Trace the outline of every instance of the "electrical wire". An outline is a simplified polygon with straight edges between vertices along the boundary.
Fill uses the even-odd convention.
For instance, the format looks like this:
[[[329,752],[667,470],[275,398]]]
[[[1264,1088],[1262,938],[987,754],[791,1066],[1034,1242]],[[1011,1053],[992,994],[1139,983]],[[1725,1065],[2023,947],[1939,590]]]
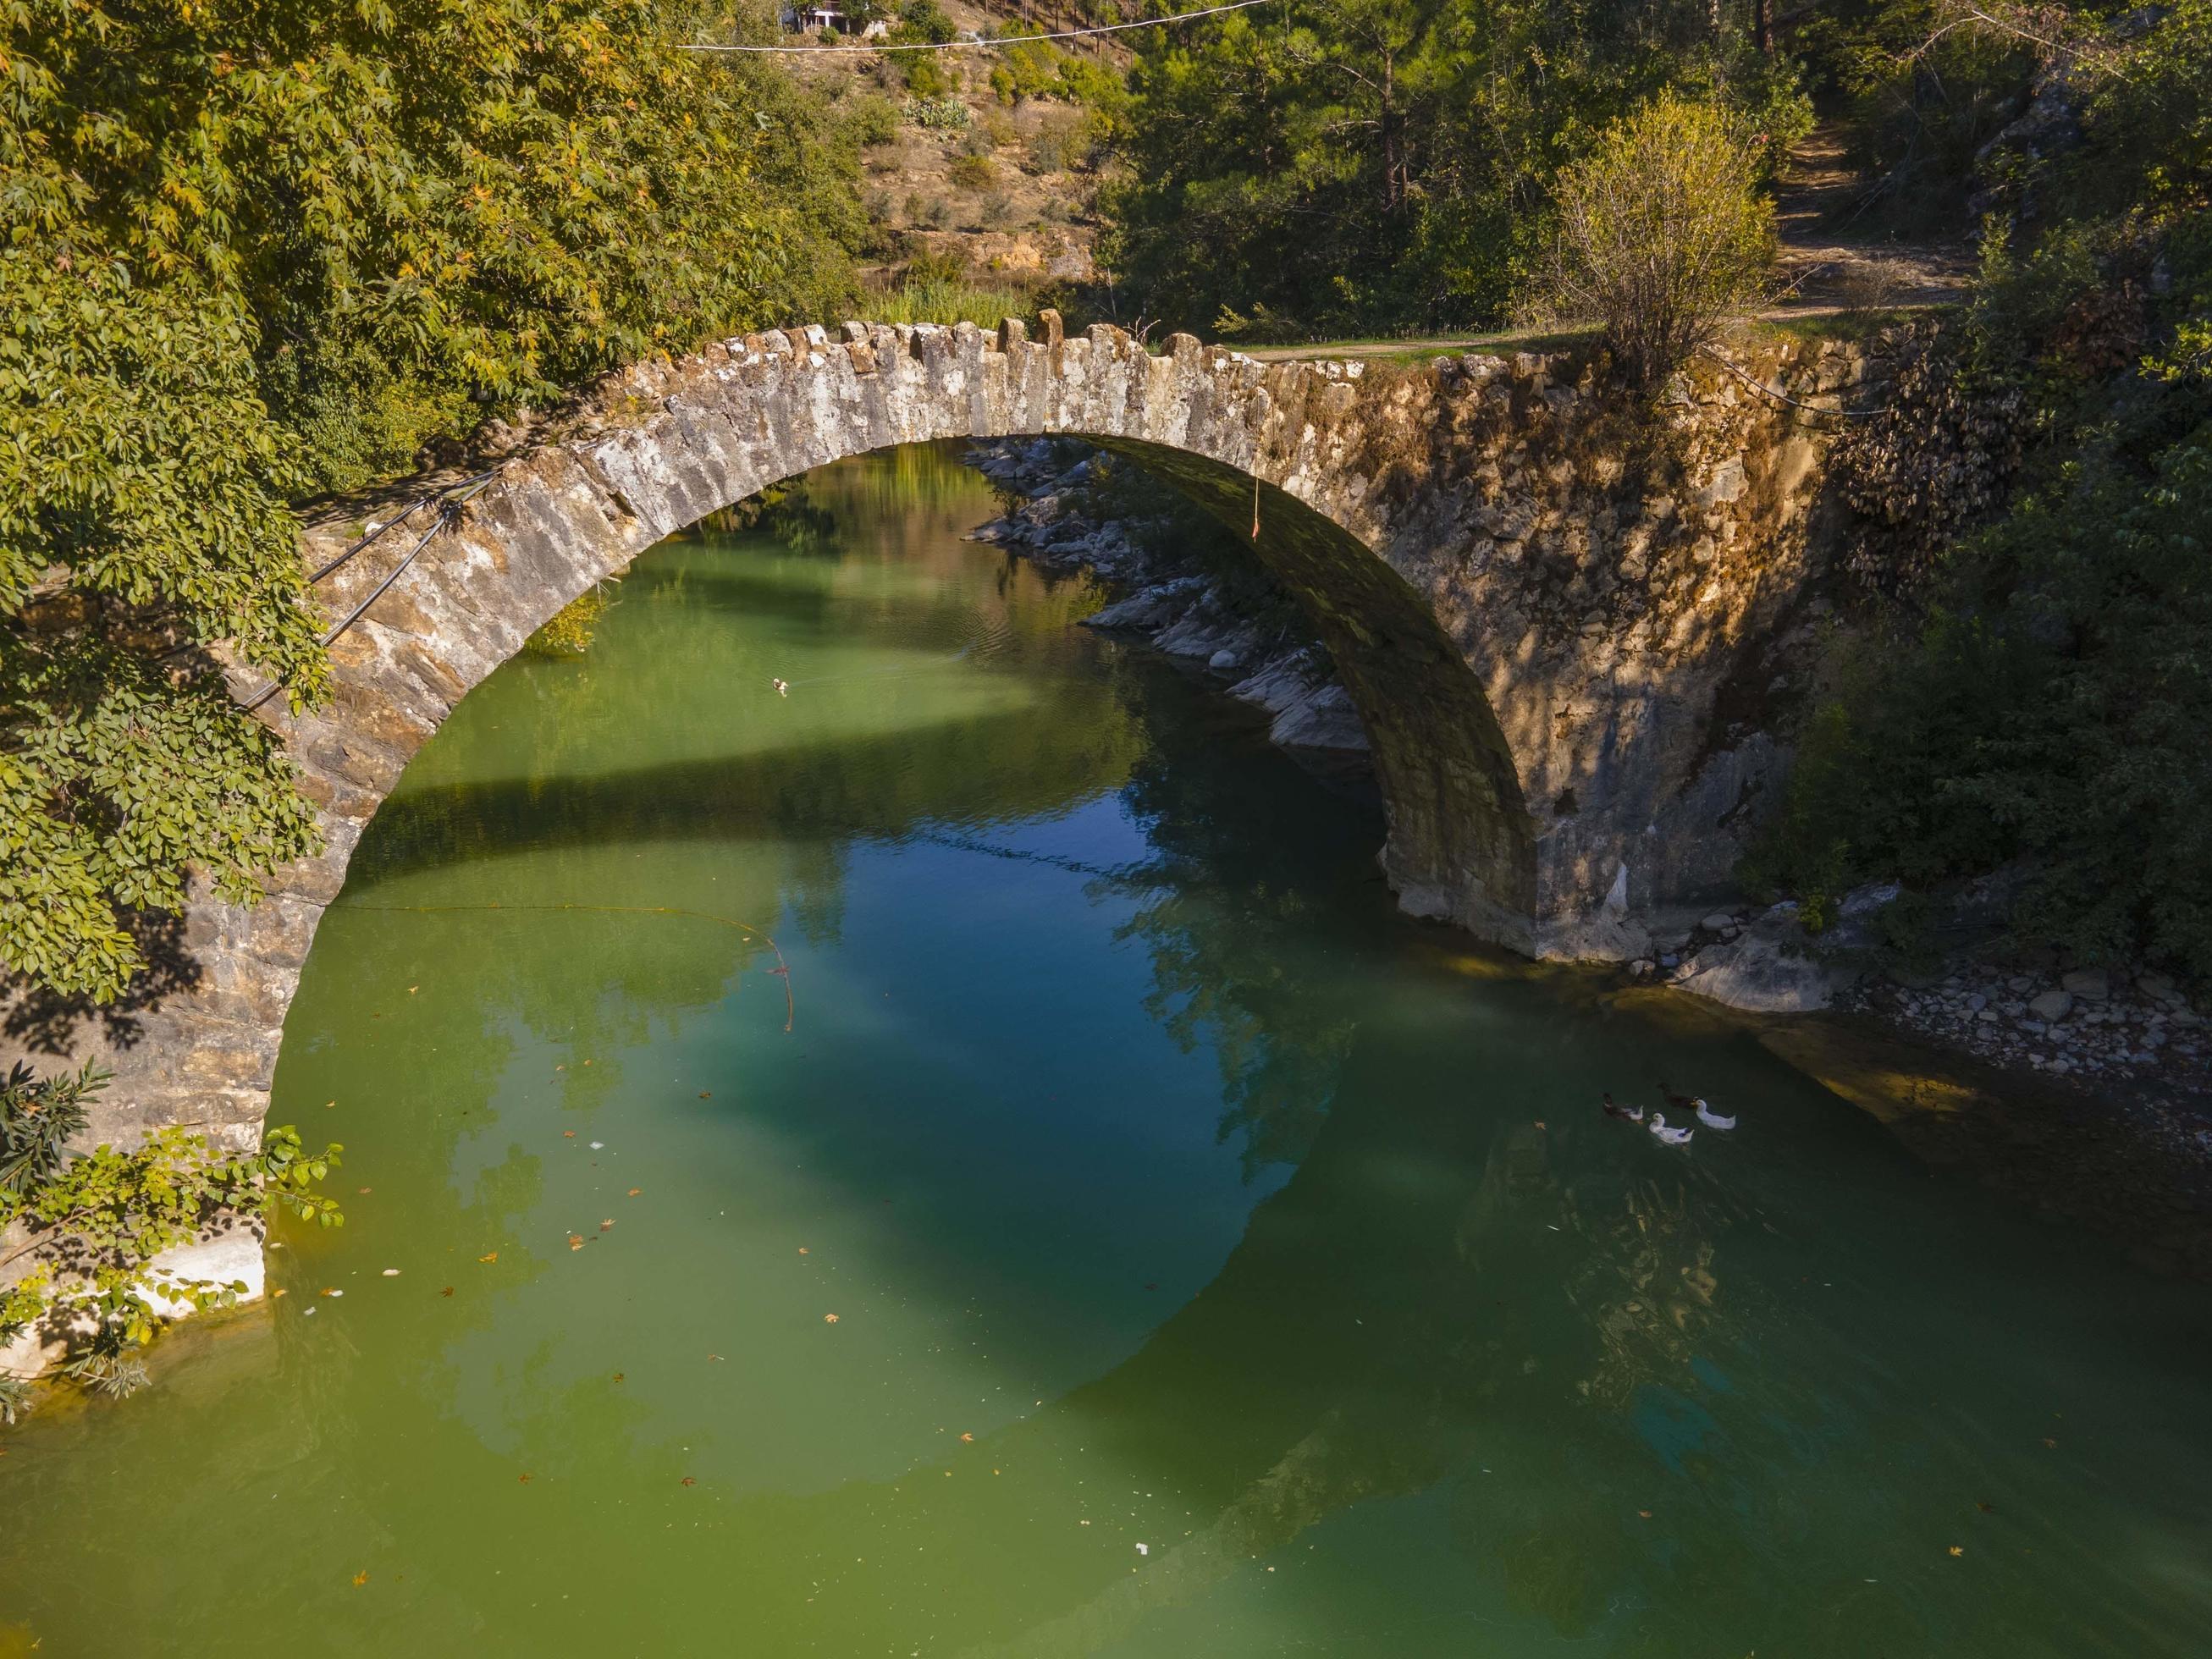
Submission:
[[[704,52],[795,55],[832,53],[848,54],[857,50],[880,52],[902,52],[991,49],[1017,45],[1077,39],[1178,23],[1271,3],[1271,0],[1237,0],[1233,3],[1160,18],[1138,20],[1084,28],[999,39],[891,45],[823,46],[683,44],[679,50]]]

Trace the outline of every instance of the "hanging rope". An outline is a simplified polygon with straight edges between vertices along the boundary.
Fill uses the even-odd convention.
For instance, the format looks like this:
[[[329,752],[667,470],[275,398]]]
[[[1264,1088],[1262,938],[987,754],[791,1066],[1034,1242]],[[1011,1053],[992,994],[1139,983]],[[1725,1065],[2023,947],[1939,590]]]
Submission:
[[[413,563],[431,540],[458,517],[460,507],[484,488],[493,474],[487,472],[437,494],[419,498],[400,518],[404,518],[425,501],[436,499],[439,509],[437,517],[398,564],[345,617],[322,635],[320,644],[326,648],[356,623]],[[392,526],[384,524],[314,574],[309,581],[319,581]],[[282,688],[282,682],[273,681],[243,707],[247,714],[257,710]]]
[[[576,903],[526,904],[383,905],[343,901],[331,908],[382,913],[439,914],[495,911],[525,913],[568,912],[645,915],[673,915],[708,921],[753,934],[769,944],[777,958],[778,967],[769,971],[783,978],[787,997],[787,1034],[793,1030],[795,1006],[788,967],[778,944],[765,930],[725,916],[678,907],[665,906],[623,906]]]
[[[1162,18],[1146,19],[1071,30],[998,39],[893,45],[872,45],[864,41],[856,47],[849,46],[685,44],[678,49],[704,52],[804,55],[821,53],[849,54],[856,50],[890,52],[993,49],[1015,45],[1070,40],[1178,23],[1270,3],[1270,0],[1236,0],[1232,3]]]
[[[1259,538],[1261,530],[1260,514],[1260,481],[1255,474],[1253,484],[1253,516],[1251,530],[1251,539],[1256,542]]]
[[[1709,348],[1699,348],[1699,354],[1714,362],[1763,396],[1807,412],[1841,418],[1866,418],[1893,412],[1894,404],[1875,409],[1829,409],[1796,399],[1764,385]]]

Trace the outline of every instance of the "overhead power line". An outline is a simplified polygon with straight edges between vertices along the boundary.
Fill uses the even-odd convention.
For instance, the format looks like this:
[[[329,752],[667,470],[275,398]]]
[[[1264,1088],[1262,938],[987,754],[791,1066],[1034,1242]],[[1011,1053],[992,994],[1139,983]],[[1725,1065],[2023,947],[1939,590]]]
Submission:
[[[678,49],[706,52],[802,55],[831,53],[848,54],[856,50],[884,52],[901,52],[994,49],[1014,45],[1070,40],[1178,23],[1270,3],[1272,0],[1236,0],[1232,3],[1165,17],[1146,19],[1065,31],[996,39],[891,45],[824,46],[685,44]]]

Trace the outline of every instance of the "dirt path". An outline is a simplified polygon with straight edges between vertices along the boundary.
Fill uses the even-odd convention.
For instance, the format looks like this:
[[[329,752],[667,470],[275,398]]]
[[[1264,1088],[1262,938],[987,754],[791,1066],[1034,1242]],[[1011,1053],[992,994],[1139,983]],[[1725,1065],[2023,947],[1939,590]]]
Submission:
[[[1911,245],[1881,237],[1869,222],[1863,179],[1850,167],[1839,126],[1826,122],[1792,149],[1784,167],[1777,203],[1777,222],[1781,246],[1777,271],[1785,298],[1766,315],[1802,315],[1820,311],[1951,303],[1962,300],[1974,265],[1973,248],[1963,239]]]

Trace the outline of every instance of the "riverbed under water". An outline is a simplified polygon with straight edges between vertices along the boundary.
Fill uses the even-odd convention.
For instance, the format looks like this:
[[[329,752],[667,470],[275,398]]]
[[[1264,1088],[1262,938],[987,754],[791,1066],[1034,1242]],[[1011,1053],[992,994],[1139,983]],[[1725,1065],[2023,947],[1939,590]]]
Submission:
[[[1375,872],[1378,811],[1267,747],[1258,720],[1160,660],[1073,626],[1096,596],[958,537],[994,507],[950,452],[908,449],[825,469],[760,520],[679,537],[638,562],[580,660],[515,659],[465,702],[370,828],[292,1006],[271,1121],[344,1144],[343,1230],[277,1229],[270,1304],[179,1331],[155,1352],[156,1387],[123,1404],[57,1405],[0,1438],[0,1655],[369,1655],[1639,1656],[2197,1656],[2212,1641],[2212,1342],[2207,1297],[1911,1160],[1882,1128],[1751,1042],[1613,1006],[1585,975],[1528,969],[1395,912]],[[1674,1150],[1600,1114],[1600,1091],[1650,1103],[1662,1078],[1741,1118]]]

